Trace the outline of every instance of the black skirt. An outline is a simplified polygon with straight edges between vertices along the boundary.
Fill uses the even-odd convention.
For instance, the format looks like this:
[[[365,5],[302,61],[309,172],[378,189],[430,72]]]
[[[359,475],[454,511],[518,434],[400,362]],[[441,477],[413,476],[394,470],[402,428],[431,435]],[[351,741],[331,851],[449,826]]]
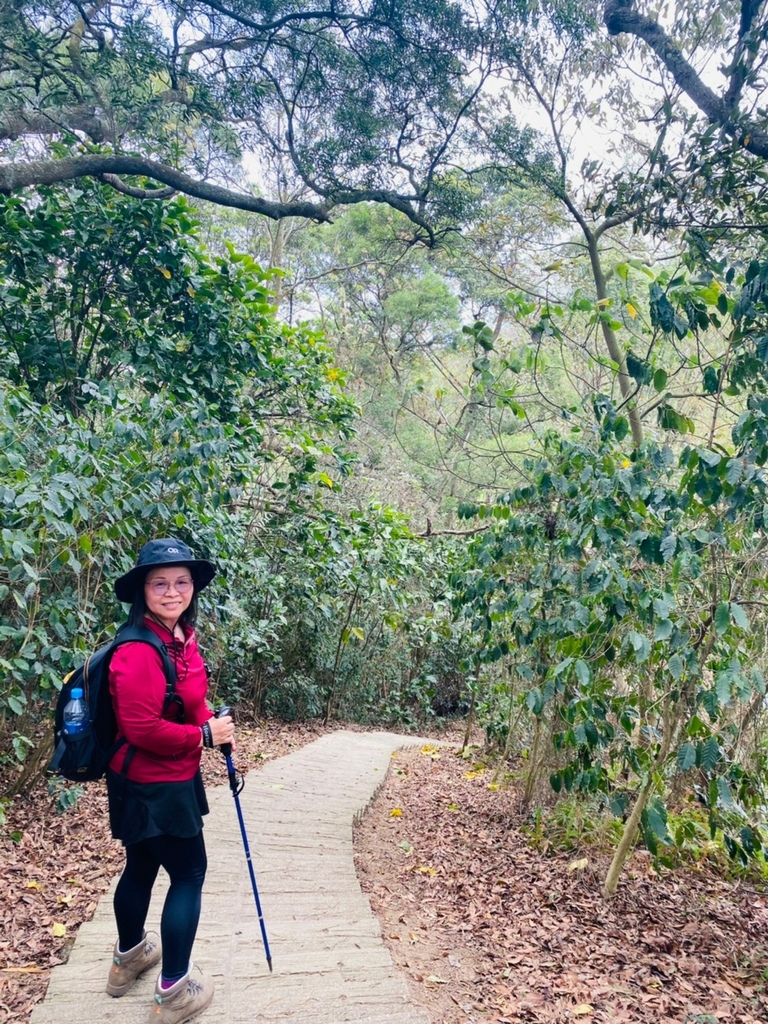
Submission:
[[[110,769],[107,773],[107,785],[111,834],[127,846],[158,835],[171,835],[187,839],[198,834],[203,826],[202,816],[208,813],[209,809],[201,774],[199,770],[192,779],[178,782],[156,783],[141,783],[130,780]]]

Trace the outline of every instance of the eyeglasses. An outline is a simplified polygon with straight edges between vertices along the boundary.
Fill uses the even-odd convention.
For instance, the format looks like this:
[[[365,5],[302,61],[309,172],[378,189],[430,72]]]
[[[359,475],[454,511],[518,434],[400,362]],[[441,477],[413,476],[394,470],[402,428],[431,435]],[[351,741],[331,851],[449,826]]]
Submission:
[[[145,582],[145,586],[149,588],[154,595],[161,596],[168,593],[172,586],[179,594],[186,594],[193,588],[193,579],[186,577],[174,581],[170,581],[162,579],[157,579]]]

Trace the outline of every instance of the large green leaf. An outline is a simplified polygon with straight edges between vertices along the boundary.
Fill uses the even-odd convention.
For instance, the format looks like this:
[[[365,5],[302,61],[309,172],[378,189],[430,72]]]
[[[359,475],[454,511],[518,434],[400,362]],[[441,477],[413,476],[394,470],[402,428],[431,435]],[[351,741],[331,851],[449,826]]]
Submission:
[[[750,625],[748,616],[743,606],[734,602],[729,602],[730,614],[735,624],[746,631]]]
[[[631,630],[628,634],[628,640],[634,650],[637,663],[640,664],[647,660],[651,652],[651,644],[647,636],[635,630]]]
[[[718,797],[721,806],[728,810],[732,809],[734,806],[733,796],[727,779],[721,777],[717,779]]]
[[[725,634],[729,628],[731,620],[731,606],[729,602],[724,601],[719,603],[716,609],[714,621],[716,631],[721,635]]]
[[[662,619],[656,623],[654,634],[654,638],[656,641],[667,640],[672,635],[673,629],[673,624],[670,619]]]
[[[715,737],[710,737],[699,746],[699,766],[708,772],[713,772],[720,758],[720,747]]]
[[[696,764],[696,748],[692,743],[685,741],[678,750],[676,759],[679,767],[682,771],[687,771]]]
[[[674,654],[669,660],[668,667],[670,673],[674,679],[679,680],[681,679],[684,671],[684,664],[681,658],[678,654]]]
[[[715,689],[718,699],[722,705],[726,705],[730,704],[731,696],[732,674],[728,671],[724,671],[717,674],[715,685]]]
[[[589,685],[591,677],[591,673],[588,665],[581,659],[577,659],[575,663],[575,671],[579,682],[582,687],[586,687]]]

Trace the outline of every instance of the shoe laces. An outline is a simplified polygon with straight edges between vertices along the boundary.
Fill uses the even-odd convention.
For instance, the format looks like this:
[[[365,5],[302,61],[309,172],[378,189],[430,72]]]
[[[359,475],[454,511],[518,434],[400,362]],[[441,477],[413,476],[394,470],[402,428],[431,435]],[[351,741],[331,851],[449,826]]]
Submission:
[[[196,995],[204,991],[204,984],[195,978],[190,977],[187,984],[187,990],[192,995]]]

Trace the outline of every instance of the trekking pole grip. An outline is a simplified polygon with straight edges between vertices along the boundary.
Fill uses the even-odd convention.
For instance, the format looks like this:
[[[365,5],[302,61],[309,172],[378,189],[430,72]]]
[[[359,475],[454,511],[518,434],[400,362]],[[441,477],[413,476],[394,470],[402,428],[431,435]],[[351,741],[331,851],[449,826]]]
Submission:
[[[232,709],[226,706],[222,706],[215,711],[214,717],[218,718],[232,715]],[[219,745],[219,748],[226,759],[230,758],[232,753],[232,745],[227,743]]]
[[[244,783],[242,776],[238,779],[238,774],[235,768],[232,758],[232,745],[228,743],[218,745],[226,761],[228,778],[230,789],[235,797],[242,788]],[[221,717],[232,714],[231,708],[224,706],[215,711],[214,717]]]

